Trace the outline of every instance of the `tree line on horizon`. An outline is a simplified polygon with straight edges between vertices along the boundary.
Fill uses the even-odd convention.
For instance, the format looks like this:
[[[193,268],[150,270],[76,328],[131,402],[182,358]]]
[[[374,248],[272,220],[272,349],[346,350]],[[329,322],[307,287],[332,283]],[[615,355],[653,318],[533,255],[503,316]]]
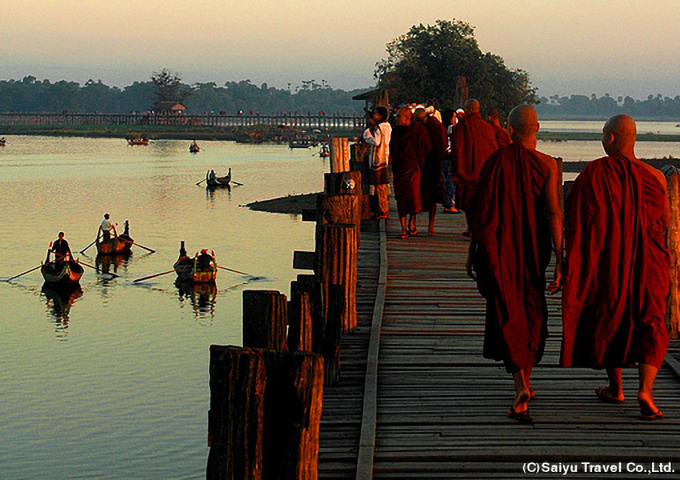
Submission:
[[[248,80],[226,82],[223,86],[218,86],[215,82],[199,83],[192,85],[182,84],[178,77],[167,79],[169,83],[177,82],[169,93],[162,91],[163,86],[153,81],[168,71],[153,74],[151,80],[143,82],[137,81],[123,88],[106,86],[102,81],[88,80],[83,86],[76,82],[63,80],[53,83],[48,80],[39,80],[33,76],[27,76],[20,80],[0,80],[0,112],[33,113],[37,112],[114,113],[145,112],[152,110],[159,100],[181,101],[189,113],[198,114],[223,112],[232,115],[240,111],[247,114],[251,111],[266,114],[285,112],[316,113],[323,111],[329,114],[362,112],[364,102],[354,101],[352,97],[369,89],[358,89],[350,91],[334,89],[323,80],[319,84],[314,80],[302,81],[302,85],[294,88],[280,89],[263,84],[259,87]]]

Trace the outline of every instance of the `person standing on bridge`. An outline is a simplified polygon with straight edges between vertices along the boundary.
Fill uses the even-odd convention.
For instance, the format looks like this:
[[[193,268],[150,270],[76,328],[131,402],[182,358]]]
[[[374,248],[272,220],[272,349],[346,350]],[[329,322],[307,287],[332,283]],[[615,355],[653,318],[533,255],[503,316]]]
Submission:
[[[495,152],[482,166],[477,186],[467,206],[466,214],[471,236],[470,248],[466,268],[469,276],[476,278],[479,291],[486,299],[486,318],[483,357],[503,361],[507,372],[514,376],[515,398],[507,416],[522,422],[532,422],[527,403],[535,393],[530,387],[530,378],[533,367],[542,359],[547,333],[546,272],[551,256],[551,242],[556,254],[555,278],[547,288],[552,294],[560,288],[562,260],[562,237],[563,221],[557,190],[558,175],[557,164],[553,158],[536,150],[537,142],[535,136],[539,129],[536,111],[529,104],[514,108],[509,116],[509,125],[513,143]]]
[[[363,134],[363,138],[367,143],[371,145],[370,156],[370,187],[371,195],[377,198],[377,212],[375,218],[380,219],[385,219],[389,218],[389,208],[388,197],[390,190],[390,184],[388,166],[390,154],[389,146],[391,139],[392,128],[388,121],[388,109],[379,105],[369,119],[369,126]]]
[[[636,126],[632,117],[617,115],[609,119],[604,126],[602,143],[607,156],[591,162],[575,181],[566,202],[569,213],[569,226],[566,237],[566,258],[564,274],[563,313],[564,330],[561,357],[561,365],[606,369],[610,384],[595,391],[603,402],[623,404],[622,367],[638,365],[639,373],[638,401],[642,418],[648,420],[662,419],[664,415],[654,402],[652,391],[657,372],[664,359],[669,342],[665,320],[667,295],[669,291],[669,254],[665,240],[665,232],[669,226],[670,210],[665,177],[660,171],[638,160],[634,153]]]

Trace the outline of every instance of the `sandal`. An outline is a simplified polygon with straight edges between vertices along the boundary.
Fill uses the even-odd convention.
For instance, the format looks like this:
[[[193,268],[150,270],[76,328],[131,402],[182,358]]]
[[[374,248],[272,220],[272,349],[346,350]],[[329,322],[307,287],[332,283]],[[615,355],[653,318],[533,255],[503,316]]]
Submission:
[[[519,412],[515,411],[514,407],[510,407],[510,408],[507,414],[507,418],[515,419],[521,423],[532,423],[533,419],[531,416],[528,407],[525,411]]]

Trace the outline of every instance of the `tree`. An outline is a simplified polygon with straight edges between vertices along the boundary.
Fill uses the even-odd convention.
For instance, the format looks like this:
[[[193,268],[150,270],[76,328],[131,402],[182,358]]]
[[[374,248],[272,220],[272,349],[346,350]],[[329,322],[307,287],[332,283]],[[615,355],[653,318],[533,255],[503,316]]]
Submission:
[[[165,102],[174,102],[181,103],[193,93],[192,87],[181,83],[181,79],[179,75],[167,69],[161,71],[152,73],[151,80],[155,87],[153,102],[153,108],[157,109],[158,105]]]
[[[387,44],[388,57],[376,64],[375,77],[381,79],[381,85],[394,91],[390,98],[393,104],[432,100],[439,109],[456,108],[461,106],[456,104],[455,80],[459,76],[466,77],[470,97],[479,99],[482,104],[490,108],[495,107],[506,113],[515,106],[522,103],[537,103],[536,89],[532,88],[527,71],[508,69],[500,56],[482,52],[474,36],[474,27],[465,22],[454,19],[450,21],[439,20],[433,25],[415,25],[406,33]]]

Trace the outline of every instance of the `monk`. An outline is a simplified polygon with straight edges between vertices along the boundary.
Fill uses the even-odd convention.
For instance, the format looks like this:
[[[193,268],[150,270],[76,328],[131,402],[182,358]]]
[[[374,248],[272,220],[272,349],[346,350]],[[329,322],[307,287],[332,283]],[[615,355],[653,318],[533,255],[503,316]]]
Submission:
[[[554,280],[547,288],[550,293],[558,290],[561,282],[563,221],[558,196],[558,175],[557,164],[553,158],[536,150],[537,142],[535,136],[539,129],[536,111],[530,105],[521,105],[512,110],[508,119],[513,143],[495,152],[482,166],[476,190],[470,200],[466,214],[471,236],[470,250],[466,266],[469,275],[475,279],[474,268],[479,291],[487,300],[483,354],[485,358],[503,361],[507,372],[513,375],[515,390],[514,401],[507,415],[522,422],[532,422],[527,403],[535,393],[530,387],[530,378],[533,367],[541,360],[547,336],[546,271],[551,258],[551,244],[556,253],[556,264]]]
[[[498,146],[500,148],[504,147],[511,143],[511,138],[509,132],[504,128],[502,126],[500,122],[500,112],[496,107],[490,110],[488,117],[488,123],[491,124],[494,129]]]
[[[472,99],[464,104],[465,115],[453,129],[451,138],[452,172],[457,185],[456,192],[457,197],[456,204],[459,209],[465,210],[470,207],[469,200],[476,185],[482,166],[489,156],[498,149],[495,131],[491,125],[483,119],[479,112],[480,104],[476,99]]]
[[[416,121],[424,125],[430,141],[431,147],[429,153],[425,156],[421,176],[420,189],[422,210],[428,212],[428,235],[435,236],[436,232],[434,228],[437,204],[443,202],[443,186],[442,163],[448,144],[448,138],[446,130],[442,123],[436,117],[434,113],[430,114],[424,109],[418,109],[414,114]]]
[[[416,215],[422,210],[420,188],[421,172],[425,156],[430,151],[430,142],[423,123],[412,122],[412,112],[407,106],[398,111],[396,118],[397,125],[393,129],[390,146],[390,151],[393,175],[394,192],[397,204],[397,208],[402,230],[398,238],[408,238],[408,234],[413,236],[417,235],[416,220]],[[408,230],[406,224],[406,216],[410,216]]]
[[[662,419],[664,415],[654,402],[652,391],[657,372],[663,361],[669,341],[665,320],[667,295],[669,291],[669,254],[663,237],[671,218],[665,178],[661,172],[638,160],[634,153],[636,126],[632,117],[617,115],[609,119],[604,126],[602,143],[607,156],[591,162],[577,178],[566,201],[569,214],[569,226],[566,238],[566,254],[563,305],[564,330],[561,357],[562,366],[606,368],[609,384],[596,390],[598,397],[604,402],[621,403],[625,400],[622,385],[622,367],[638,365],[639,383],[637,398],[642,418],[648,420]]]

